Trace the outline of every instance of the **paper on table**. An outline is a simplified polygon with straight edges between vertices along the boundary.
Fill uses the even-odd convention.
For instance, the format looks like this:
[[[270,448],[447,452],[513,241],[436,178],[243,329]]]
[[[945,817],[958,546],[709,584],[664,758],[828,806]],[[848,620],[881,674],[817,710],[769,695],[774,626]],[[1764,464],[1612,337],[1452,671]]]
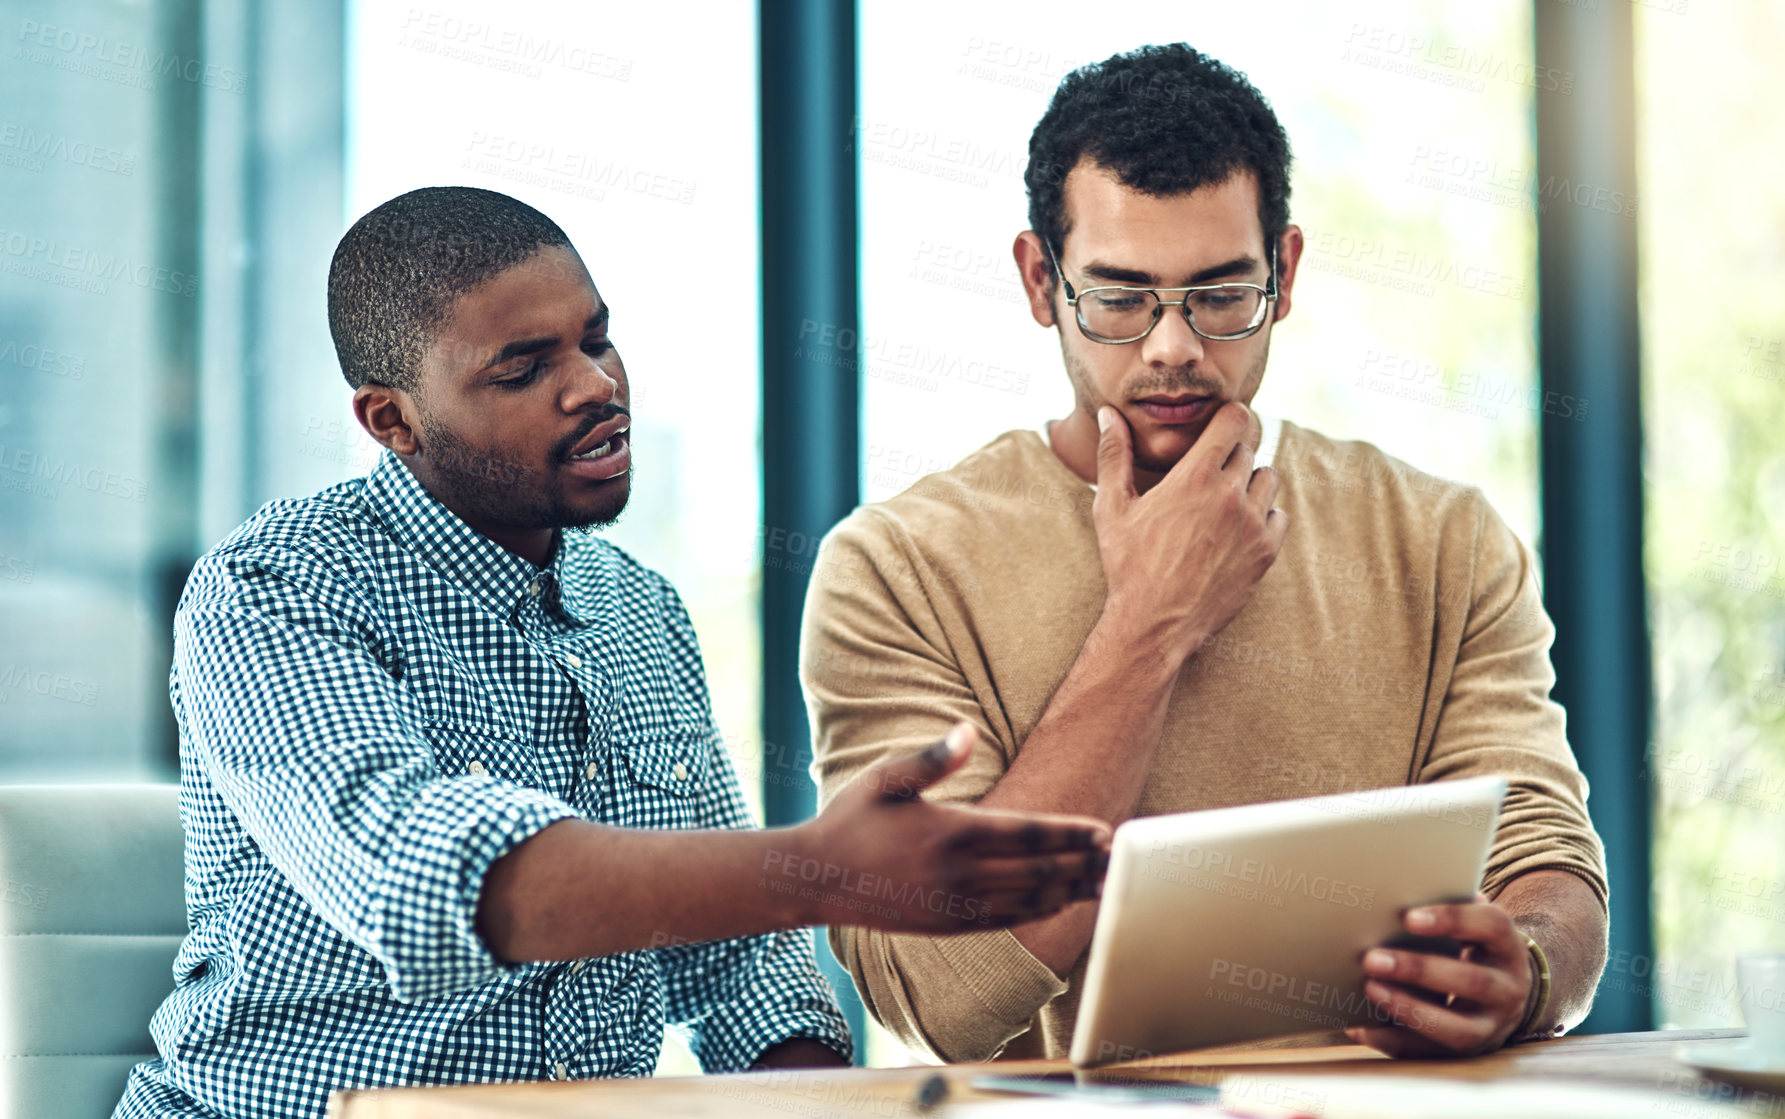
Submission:
[[[1283,1116],[1302,1113],[1322,1119],[1484,1119],[1634,1119],[1688,1116],[1693,1119],[1751,1118],[1753,1113],[1722,1099],[1693,1094],[1688,1083],[1678,1092],[1655,1088],[1631,1088],[1558,1079],[1487,1082],[1393,1076],[1358,1075],[1323,1077],[1236,1077],[1223,1082],[1222,1105],[1244,1114]],[[1273,1093],[1291,1106],[1283,1107],[1270,1103]]]
[[[946,1106],[935,1113],[941,1119],[1026,1119],[1033,1116],[1042,1119],[1135,1119],[1137,1112],[1147,1118],[1179,1116],[1183,1119],[1248,1119],[1254,1113],[1229,1111],[1209,1104],[1184,1101],[1115,1102],[1067,1097],[1038,1098],[1033,1097],[1012,1098],[1003,1100],[964,1102]]]

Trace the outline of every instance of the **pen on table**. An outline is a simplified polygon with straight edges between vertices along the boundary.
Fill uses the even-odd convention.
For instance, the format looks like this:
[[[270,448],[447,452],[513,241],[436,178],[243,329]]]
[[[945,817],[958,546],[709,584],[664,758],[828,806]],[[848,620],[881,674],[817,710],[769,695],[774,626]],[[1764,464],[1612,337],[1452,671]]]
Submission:
[[[918,1087],[913,1100],[915,1109],[921,1113],[929,1112],[941,1103],[949,1093],[949,1087],[946,1078],[940,1074],[930,1074]]]

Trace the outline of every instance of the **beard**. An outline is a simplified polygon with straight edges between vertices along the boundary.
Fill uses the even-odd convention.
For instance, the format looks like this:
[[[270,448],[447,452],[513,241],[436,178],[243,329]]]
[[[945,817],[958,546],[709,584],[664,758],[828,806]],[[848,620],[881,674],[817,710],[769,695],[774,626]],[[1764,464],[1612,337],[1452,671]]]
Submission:
[[[624,484],[611,487],[614,495],[595,507],[572,507],[559,489],[550,484],[550,470],[543,464],[528,464],[512,452],[473,447],[448,428],[438,425],[426,409],[420,411],[421,458],[428,464],[437,497],[469,523],[503,529],[567,529],[586,534],[616,523],[626,506],[630,491],[631,468],[614,480],[624,479]],[[554,462],[591,431],[624,410],[611,409],[591,418],[551,452]]]
[[[1168,369],[1151,369],[1138,378],[1120,387],[1118,399],[1106,399],[1099,394],[1085,364],[1069,346],[1062,329],[1061,345],[1064,362],[1074,394],[1076,406],[1094,420],[1098,408],[1107,403],[1120,409],[1122,402],[1153,394],[1182,393],[1208,396],[1225,403],[1226,386],[1222,382],[1198,372],[1194,365]],[[1167,474],[1182,457],[1182,453],[1166,458],[1151,454],[1137,437],[1133,441],[1134,463],[1137,469],[1159,475]],[[1247,400],[1256,393],[1268,360],[1269,328],[1255,360],[1242,377],[1240,394],[1236,399]]]

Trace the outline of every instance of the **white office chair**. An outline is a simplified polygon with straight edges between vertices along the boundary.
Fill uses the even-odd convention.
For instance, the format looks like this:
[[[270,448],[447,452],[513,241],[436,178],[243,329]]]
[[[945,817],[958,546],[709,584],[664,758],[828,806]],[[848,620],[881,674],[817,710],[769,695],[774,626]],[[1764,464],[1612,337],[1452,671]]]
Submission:
[[[82,785],[78,786],[0,786],[0,1119],[105,1119],[119,1101],[130,1066],[156,1055],[147,1029],[152,1014],[173,987],[172,960],[187,929],[183,885],[183,840],[174,785]]]

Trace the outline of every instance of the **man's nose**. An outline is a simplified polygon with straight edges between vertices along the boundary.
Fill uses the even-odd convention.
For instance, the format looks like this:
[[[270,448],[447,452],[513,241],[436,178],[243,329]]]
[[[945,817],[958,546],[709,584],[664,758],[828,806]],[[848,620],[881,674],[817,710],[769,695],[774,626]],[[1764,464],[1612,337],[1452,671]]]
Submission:
[[[611,372],[595,357],[579,351],[579,359],[574,363],[561,396],[561,404],[566,412],[575,412],[606,405],[614,401],[617,394],[619,381],[617,376]]]
[[[1203,339],[1192,330],[1181,306],[1161,307],[1161,316],[1151,333],[1142,340],[1143,358],[1149,365],[1180,367],[1202,360],[1203,354]]]

